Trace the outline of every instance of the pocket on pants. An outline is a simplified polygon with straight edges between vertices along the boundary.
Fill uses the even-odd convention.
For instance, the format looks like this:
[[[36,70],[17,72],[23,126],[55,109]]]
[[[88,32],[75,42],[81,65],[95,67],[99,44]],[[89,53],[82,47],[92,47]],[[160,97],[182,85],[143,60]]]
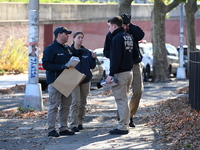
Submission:
[[[52,84],[49,84],[48,87],[49,99],[49,103],[53,103],[57,102],[60,96],[60,95],[57,90],[57,89],[52,86]]]

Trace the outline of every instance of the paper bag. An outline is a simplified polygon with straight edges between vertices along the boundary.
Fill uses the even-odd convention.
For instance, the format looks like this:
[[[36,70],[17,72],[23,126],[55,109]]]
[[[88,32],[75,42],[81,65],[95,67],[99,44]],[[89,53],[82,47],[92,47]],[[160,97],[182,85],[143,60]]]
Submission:
[[[54,82],[52,85],[60,92],[67,97],[68,97],[75,88],[86,76],[75,69],[76,68],[71,67],[68,69],[64,69],[64,70]]]

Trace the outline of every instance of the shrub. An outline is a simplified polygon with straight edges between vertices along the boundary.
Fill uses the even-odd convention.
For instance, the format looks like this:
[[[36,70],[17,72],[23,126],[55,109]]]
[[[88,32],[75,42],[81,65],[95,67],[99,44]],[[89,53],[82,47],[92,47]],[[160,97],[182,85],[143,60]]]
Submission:
[[[16,74],[21,73],[28,70],[28,50],[27,45],[26,47],[23,39],[16,39],[15,37],[11,37],[7,39],[5,46],[1,51],[0,54],[0,68],[1,72],[15,73]]]

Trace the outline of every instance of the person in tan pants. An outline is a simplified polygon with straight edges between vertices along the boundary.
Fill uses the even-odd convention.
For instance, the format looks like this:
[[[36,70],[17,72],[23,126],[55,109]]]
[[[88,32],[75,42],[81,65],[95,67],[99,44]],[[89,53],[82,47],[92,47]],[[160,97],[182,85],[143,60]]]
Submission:
[[[111,33],[112,37],[110,48],[110,70],[109,75],[106,79],[106,83],[108,84],[112,83],[114,79],[118,80],[118,84],[112,87],[112,91],[117,105],[117,109],[119,116],[119,118],[117,128],[114,129],[109,132],[111,135],[120,134],[128,134],[129,132],[129,127],[128,129],[129,123],[130,113],[128,103],[129,99],[128,98],[128,94],[132,80],[132,76],[133,58],[132,60],[133,52],[133,40],[129,34],[125,32],[123,27],[122,26],[123,21],[121,17],[117,16],[110,19],[109,19],[107,23],[109,28],[109,32]]]
[[[143,38],[145,34],[142,29],[138,26],[131,23],[131,15],[123,14],[122,13],[121,17],[123,20],[123,25],[124,29],[127,33],[133,37],[135,48],[136,50],[137,48],[137,53],[135,54],[134,52],[134,64],[132,70],[133,76],[133,80],[131,85],[132,89],[132,94],[133,94],[129,103],[130,115],[130,121],[129,126],[131,127],[135,127],[135,125],[133,122],[133,117],[136,113],[139,106],[139,104],[143,91],[142,69],[142,67],[140,63],[142,60],[142,56],[139,50],[139,46],[138,42],[143,39]],[[108,58],[110,58],[110,48],[112,37],[110,32],[107,33],[106,38],[104,45],[104,56]],[[120,119],[119,116],[118,111],[117,114],[118,120]]]
[[[72,52],[78,55],[80,61],[76,67],[75,68],[80,72],[86,75],[85,79],[78,85],[77,86],[72,93],[72,101],[70,114],[70,120],[71,118],[70,124],[71,130],[75,132],[79,132],[79,130],[83,130],[83,122],[85,117],[86,111],[87,97],[90,91],[92,75],[91,69],[94,69],[96,66],[96,53],[91,51],[83,46],[82,44],[84,40],[84,33],[80,31],[78,31],[74,33],[73,38],[73,43],[71,46]]]
[[[132,94],[133,94],[129,103],[130,115],[130,121],[129,126],[131,127],[135,127],[135,123],[134,125],[132,117],[136,114],[136,113],[139,106],[140,101],[143,91],[143,87],[142,72],[142,68],[141,64],[134,64],[132,70],[133,76],[132,85],[131,83],[132,90]]]
[[[142,68],[140,63],[142,60],[142,56],[139,50],[139,46],[138,42],[143,39],[143,38],[145,34],[142,29],[138,26],[131,23],[131,15],[126,14],[122,14],[121,16],[123,20],[123,26],[126,32],[130,34],[133,37],[134,41],[135,46],[136,44],[136,48],[138,51],[138,55],[139,55],[138,59],[135,59],[134,64],[132,69],[133,75],[133,80],[131,85],[132,89],[132,94],[133,94],[130,101],[129,105],[130,113],[130,121],[129,126],[131,127],[135,127],[135,125],[133,122],[133,117],[136,113],[139,106],[139,103],[142,95],[143,89],[142,71]],[[137,58],[137,55],[136,56]]]

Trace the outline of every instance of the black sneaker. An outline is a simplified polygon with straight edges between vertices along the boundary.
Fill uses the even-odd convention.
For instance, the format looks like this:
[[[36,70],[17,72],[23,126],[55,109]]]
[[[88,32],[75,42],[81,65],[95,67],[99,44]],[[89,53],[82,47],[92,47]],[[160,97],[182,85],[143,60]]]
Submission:
[[[128,130],[124,130],[114,129],[109,132],[111,135],[116,135],[121,134],[119,135],[124,134],[128,134],[130,132]]]
[[[81,130],[83,130],[84,129],[82,125],[78,125],[78,129]]]
[[[79,129],[76,127],[74,127],[70,130],[74,132],[79,132]]]
[[[47,134],[49,135],[47,136],[58,137],[59,137],[59,134],[54,130],[53,130]]]
[[[59,132],[60,136],[67,135],[74,135],[75,133],[75,132],[67,130],[63,130],[65,131]]]
[[[130,120],[129,126],[131,127],[135,127],[135,123],[134,125],[133,120],[131,117]]]

